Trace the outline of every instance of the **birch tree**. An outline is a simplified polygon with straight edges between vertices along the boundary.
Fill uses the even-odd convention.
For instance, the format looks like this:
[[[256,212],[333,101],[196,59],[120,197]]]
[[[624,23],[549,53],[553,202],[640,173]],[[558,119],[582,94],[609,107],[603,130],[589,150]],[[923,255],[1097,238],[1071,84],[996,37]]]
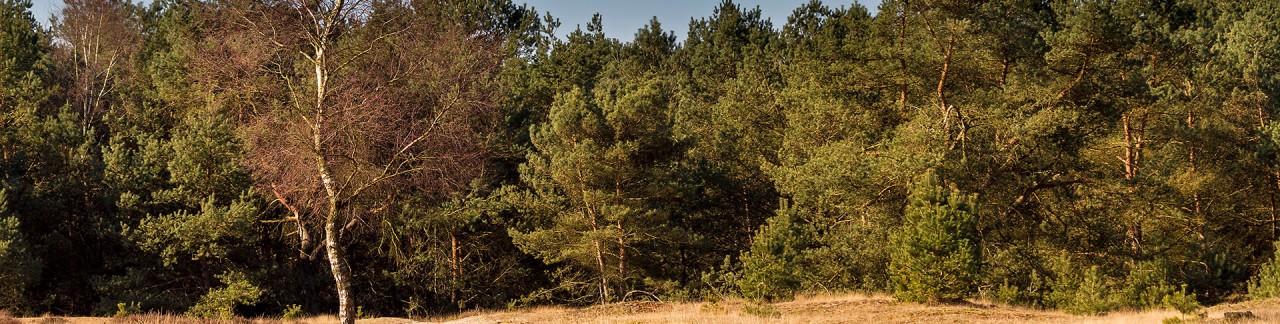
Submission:
[[[86,132],[119,103],[115,98],[126,79],[132,72],[132,58],[138,52],[142,39],[140,25],[130,12],[134,9],[129,2],[121,0],[69,0],[52,26],[56,44],[55,58],[61,61],[61,66],[69,76],[67,97],[70,104],[80,113],[82,132]]]
[[[335,0],[327,1],[241,1],[225,6],[230,13],[221,47],[209,55],[225,55],[250,66],[233,66],[214,74],[210,87],[236,89],[240,92],[221,97],[238,108],[247,145],[246,159],[257,186],[292,215],[283,221],[291,225],[303,259],[326,257],[335,283],[341,323],[354,323],[356,307],[352,289],[353,272],[346,249],[369,223],[392,205],[401,192],[441,194],[465,187],[469,180],[482,173],[482,135],[491,123],[494,107],[490,86],[500,59],[497,48],[502,38],[447,22],[452,4]],[[220,70],[217,58],[205,60],[208,69]],[[247,88],[239,80],[258,81]]]

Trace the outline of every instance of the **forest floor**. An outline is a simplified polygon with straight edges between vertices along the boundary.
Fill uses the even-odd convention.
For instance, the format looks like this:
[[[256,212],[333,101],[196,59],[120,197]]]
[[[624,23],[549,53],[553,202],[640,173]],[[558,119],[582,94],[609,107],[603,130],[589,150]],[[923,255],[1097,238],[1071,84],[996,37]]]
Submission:
[[[759,304],[741,301],[682,303],[631,302],[602,305],[583,308],[557,307],[542,307],[504,311],[471,311],[451,316],[413,320],[401,318],[376,318],[359,320],[359,324],[468,323],[1161,323],[1176,317],[1188,323],[1280,323],[1280,299],[1223,304],[1201,309],[1198,315],[1182,315],[1173,310],[1156,310],[1140,312],[1115,312],[1102,316],[1080,316],[1054,311],[995,305],[983,302],[947,305],[926,305],[898,302],[887,296],[842,295],[799,298],[793,301],[768,304]],[[0,324],[19,323],[252,323],[334,323],[337,319],[331,316],[314,317],[296,321],[282,321],[274,319],[262,319],[227,321],[211,321],[161,315],[145,315],[121,318],[49,317],[13,319],[0,318]],[[1226,321],[1224,313],[1250,311],[1254,317],[1243,321]]]

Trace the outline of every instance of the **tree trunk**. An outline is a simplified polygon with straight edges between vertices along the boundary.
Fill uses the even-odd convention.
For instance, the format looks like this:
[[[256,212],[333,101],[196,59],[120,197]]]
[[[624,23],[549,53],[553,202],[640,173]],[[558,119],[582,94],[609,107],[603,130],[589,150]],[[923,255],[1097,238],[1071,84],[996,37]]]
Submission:
[[[326,220],[325,229],[326,250],[335,282],[339,301],[339,311],[338,316],[342,324],[355,324],[355,304],[354,299],[350,291],[350,269],[345,258],[345,252],[339,241],[339,226],[337,225],[336,208],[331,207],[331,216]]]
[[[625,286],[626,272],[626,265],[625,232],[620,218],[616,224],[619,232],[617,239],[618,243],[618,265],[620,280]]]
[[[1086,55],[1078,68],[1076,76],[1072,82],[1058,94],[1056,98],[1059,100],[1061,100],[1067,96],[1078,84],[1082,82],[1084,76],[1089,66],[1091,58],[1090,56]]]
[[[450,294],[451,302],[458,305],[458,300],[457,296],[459,279],[461,274],[460,266],[458,242],[456,233],[450,232],[451,250],[451,256],[450,256],[452,272],[452,283],[450,289]]]
[[[1124,134],[1124,149],[1125,151],[1123,160],[1124,174],[1125,179],[1132,181],[1136,176],[1136,164],[1133,146],[1133,135],[1129,117],[1127,114],[1122,117],[1122,123]]]
[[[1277,206],[1276,191],[1279,186],[1280,188],[1280,175],[1273,171],[1269,176],[1271,181],[1270,190],[1270,216],[1271,220],[1270,224],[1271,230],[1271,240],[1274,241],[1277,239]]]
[[[899,18],[899,36],[897,44],[898,49],[899,73],[900,82],[899,85],[899,103],[898,112],[900,117],[905,117],[905,113],[908,87],[907,80],[907,69],[906,52],[904,44],[906,40],[905,32],[906,28],[906,5],[904,1],[901,7],[901,12]]]
[[[593,241],[595,248],[597,265],[600,272],[600,286],[601,296],[600,303],[605,304],[609,299],[608,283],[606,273],[606,268],[604,262],[602,247],[600,241],[597,239]]]
[[[583,216],[589,220],[592,232],[597,234],[600,229],[598,220],[599,214],[591,207],[592,200],[589,198],[584,181],[585,176],[580,166],[576,170],[578,178],[578,189],[581,194],[583,206],[582,208]],[[601,298],[599,303],[604,304],[609,300],[609,293],[607,275],[607,270],[604,259],[604,250],[600,239],[593,236],[592,240],[599,273]]]
[[[623,220],[624,216],[617,216],[616,225],[618,232],[617,236],[618,248],[618,258],[619,282],[625,286],[626,278],[627,280],[626,267],[626,244],[625,237],[626,233],[623,224]],[[615,202],[620,204],[623,202],[621,190],[621,179],[615,178],[615,194],[614,198]]]
[[[1003,89],[1007,86],[1007,77],[1009,73],[1010,66],[1011,60],[1010,55],[1007,50],[1002,52],[1001,69],[1001,74],[999,80],[1000,88]]]
[[[600,278],[600,289],[601,295],[600,304],[605,304],[609,299],[609,293],[607,275],[604,257],[604,252],[601,241],[597,238],[593,238],[592,240],[595,250],[595,255]],[[592,211],[588,208],[592,232],[595,233],[599,231],[599,226],[594,211]]]
[[[322,182],[328,196],[328,214],[325,219],[324,229],[325,233],[324,237],[327,257],[329,261],[339,301],[339,318],[342,324],[354,324],[355,303],[350,291],[350,268],[345,259],[345,251],[341,244],[342,229],[339,215],[338,198],[328,167],[323,155],[316,158]],[[313,139],[318,149],[320,142],[318,132]]]
[[[312,143],[316,156],[317,167],[329,204],[328,214],[325,220],[325,243],[327,256],[335,282],[335,287],[338,295],[339,307],[338,317],[342,324],[355,324],[355,305],[350,286],[350,268],[345,259],[345,252],[340,242],[343,229],[340,224],[339,195],[329,168],[325,154],[325,144],[322,140],[321,133],[325,126],[328,72],[326,52],[328,48],[324,46],[316,46],[314,57],[315,89],[315,108],[312,133]],[[340,8],[343,2],[339,1],[336,8]],[[324,34],[330,34],[327,29]]]
[[[1271,174],[1267,174],[1268,182],[1270,182],[1270,190],[1266,190],[1270,193],[1271,199],[1271,241],[1276,241],[1276,188],[1280,186],[1280,175],[1275,172],[1271,172]]]
[[[601,295],[600,304],[604,304],[608,302],[609,298],[609,293],[607,276],[607,272],[604,259],[604,252],[601,241],[597,238],[593,238],[593,242],[595,250],[595,255],[600,278],[600,289]],[[591,227],[593,232],[599,232],[599,227],[593,211],[591,214]]]
[[[1197,166],[1195,157],[1196,149],[1193,141],[1188,141],[1188,160],[1190,169],[1193,173],[1197,171]],[[1193,198],[1194,210],[1197,217],[1202,213],[1201,206],[1201,202],[1198,190],[1193,193]],[[1196,121],[1194,111],[1190,110],[1189,109],[1186,124],[1188,129],[1194,131],[1194,125]]]
[[[945,89],[949,74],[949,70],[952,58],[952,53],[954,45],[954,36],[948,38],[947,46],[944,49],[944,55],[938,83],[936,87],[936,92],[939,102],[940,109],[945,114],[949,114],[950,108],[948,105]],[[944,115],[944,121],[948,117]]]

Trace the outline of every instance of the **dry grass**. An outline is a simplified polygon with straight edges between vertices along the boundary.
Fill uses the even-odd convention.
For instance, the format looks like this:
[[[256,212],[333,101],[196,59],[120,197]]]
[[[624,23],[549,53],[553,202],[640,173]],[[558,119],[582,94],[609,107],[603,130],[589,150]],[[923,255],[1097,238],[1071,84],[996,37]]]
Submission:
[[[53,324],[57,323],[74,324],[327,324],[340,322],[335,316],[327,315],[310,317],[293,320],[283,320],[276,318],[239,318],[227,320],[215,319],[202,319],[170,314],[149,313],[145,314],[113,318],[91,317],[55,317],[47,316],[36,318],[23,318],[9,323],[0,318],[0,324],[37,323],[44,323]],[[402,324],[415,323],[415,321],[401,318],[375,318],[358,320],[357,324]]]
[[[420,319],[425,322],[470,323],[849,323],[1159,323],[1166,319],[1178,317],[1192,323],[1226,323],[1223,313],[1250,310],[1256,317],[1238,323],[1280,323],[1280,299],[1223,304],[1202,310],[1203,317],[1183,316],[1172,310],[1160,310],[1136,312],[1116,312],[1103,316],[1078,316],[1056,311],[1048,311],[998,305],[983,301],[945,305],[927,305],[899,302],[886,295],[812,295],[781,303],[763,304],[742,300],[690,303],[627,302],[580,308],[549,306],[528,308],[510,311],[470,311],[450,316]],[[267,318],[223,320],[203,320],[163,314],[149,314],[119,318],[53,317],[14,319],[0,310],[0,324],[21,323],[114,323],[236,324],[279,323],[315,324],[338,322],[334,316],[313,317],[292,321]],[[404,324],[421,322],[400,318],[360,319],[359,324]]]
[[[20,321],[12,317],[12,314],[6,309],[0,309],[0,324],[20,324]]]
[[[732,300],[709,303],[680,303],[670,304],[646,302],[630,302],[579,308],[545,307],[504,312],[473,312],[450,318],[432,319],[453,323],[1161,323],[1165,318],[1180,317],[1176,311],[1120,312],[1099,317],[1077,316],[1055,311],[1047,311],[997,305],[980,302],[946,305],[926,305],[898,302],[887,295],[814,295],[800,297],[793,301],[769,304],[762,304],[741,300]]]
[[[1202,322],[1209,323],[1228,323],[1223,316],[1227,312],[1240,312],[1247,311],[1252,313],[1255,317],[1247,320],[1235,322],[1236,323],[1280,323],[1280,299],[1267,299],[1269,300],[1246,301],[1235,303],[1223,304],[1210,307],[1204,310],[1206,317]]]
[[[220,319],[200,319],[171,314],[150,313],[146,314],[110,318],[96,317],[58,317],[46,315],[38,318],[24,318],[12,323],[45,324],[169,324],[292,324],[309,324],[334,323],[338,322],[335,316],[320,316],[288,321],[272,318],[257,318],[253,319],[239,318],[226,320]],[[0,320],[0,323],[7,324]]]

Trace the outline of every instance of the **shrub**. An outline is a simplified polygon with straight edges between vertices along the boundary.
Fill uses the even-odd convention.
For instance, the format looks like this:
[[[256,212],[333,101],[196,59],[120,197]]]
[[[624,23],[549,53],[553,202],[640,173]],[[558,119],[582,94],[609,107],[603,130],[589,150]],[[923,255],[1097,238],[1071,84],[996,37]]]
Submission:
[[[301,318],[304,314],[300,305],[296,304],[290,304],[285,307],[282,315],[281,316],[282,320],[292,320]]]
[[[1251,298],[1256,299],[1264,299],[1280,297],[1280,240],[1274,244],[1276,250],[1272,259],[1261,266],[1258,272],[1248,283],[1248,290]]]
[[[1069,260],[1065,258],[1055,266],[1055,273],[1057,277],[1051,281],[1051,291],[1046,298],[1046,303],[1052,306],[1074,314],[1097,315],[1116,309],[1116,304],[1112,298],[1112,286],[1107,277],[1102,274],[1098,266],[1092,266],[1082,269],[1072,264]]]
[[[736,264],[732,262],[730,256],[725,256],[722,265],[701,274],[702,290],[702,298],[706,301],[714,302],[728,298],[742,296],[739,287],[741,271],[735,271]]]
[[[5,190],[0,189],[0,309],[18,309],[23,303],[23,295],[27,286],[39,276],[41,262],[33,256],[25,237],[19,228],[19,219],[7,214],[7,195]]]
[[[1033,307],[1042,307],[1045,295],[1045,283],[1044,270],[1040,267],[1044,263],[1038,253],[1031,249],[1020,247],[1006,248],[984,256],[984,261],[980,291],[980,296],[1003,304]]]
[[[1187,293],[1185,286],[1179,287],[1172,283],[1167,269],[1162,263],[1155,261],[1140,262],[1130,267],[1124,279],[1107,276],[1098,265],[1086,267],[1073,263],[1069,257],[1064,256],[1054,261],[1052,265],[1055,278],[1049,282],[1051,291],[1046,298],[1046,304],[1075,314],[1096,315],[1120,309],[1145,309],[1168,307],[1176,309],[1184,314],[1194,313],[1200,306],[1194,295]]]
[[[141,313],[141,304],[137,302],[121,302],[117,304],[117,310],[113,317],[124,317],[134,315]]]
[[[820,291],[825,293],[855,291],[886,291],[892,288],[887,266],[890,262],[890,233],[882,226],[874,222],[842,221],[825,218],[814,222],[810,227],[821,233],[815,241],[816,247],[805,251],[804,259],[809,270],[802,286],[802,291]]]
[[[889,270],[896,297],[905,301],[930,302],[963,300],[973,292],[980,261],[976,243],[976,208],[974,196],[961,194],[958,190],[942,188],[934,171],[930,170],[919,178],[913,185],[904,217],[904,225],[892,236],[893,251]]]
[[[1194,294],[1187,293],[1186,289],[1186,285],[1182,285],[1180,290],[1168,295],[1162,298],[1162,305],[1173,308],[1184,314],[1192,314],[1201,307]]]
[[[986,292],[984,297],[1003,304],[1034,307],[1038,307],[1042,305],[1043,293],[1043,282],[1038,272],[1032,272],[1029,277],[1029,284],[1025,287],[1023,287],[1012,284],[1007,280],[1004,281],[992,291]]]
[[[804,281],[803,275],[811,271],[805,265],[804,251],[810,246],[814,235],[809,226],[796,216],[794,211],[785,207],[775,216],[771,217],[753,238],[751,248],[742,254],[742,274],[738,284],[744,296],[751,299],[762,300],[791,299],[801,288]]]
[[[244,274],[240,272],[229,271],[217,276],[227,286],[219,289],[212,289],[206,294],[200,298],[199,302],[188,310],[187,315],[195,317],[229,319],[235,316],[234,310],[235,306],[257,303],[263,292],[260,288],[250,282]]]
[[[1162,306],[1174,308],[1185,314],[1193,313],[1199,306],[1193,295],[1186,294],[1185,286],[1179,288],[1168,281],[1170,277],[1166,268],[1161,263],[1152,261],[1138,263],[1130,269],[1126,282],[1126,286],[1120,290],[1118,301],[1120,307],[1139,309],[1157,308]]]

